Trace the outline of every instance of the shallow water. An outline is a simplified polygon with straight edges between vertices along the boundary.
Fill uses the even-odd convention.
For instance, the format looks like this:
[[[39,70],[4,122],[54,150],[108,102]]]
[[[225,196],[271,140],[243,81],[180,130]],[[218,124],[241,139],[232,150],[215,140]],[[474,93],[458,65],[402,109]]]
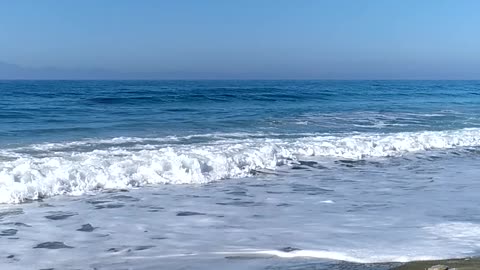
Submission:
[[[169,269],[388,269],[400,262],[422,259],[436,259],[480,255],[480,211],[478,207],[480,146],[480,96],[475,95],[479,82],[257,82],[4,82],[0,84],[4,94],[0,100],[0,145],[0,265],[4,269]]]

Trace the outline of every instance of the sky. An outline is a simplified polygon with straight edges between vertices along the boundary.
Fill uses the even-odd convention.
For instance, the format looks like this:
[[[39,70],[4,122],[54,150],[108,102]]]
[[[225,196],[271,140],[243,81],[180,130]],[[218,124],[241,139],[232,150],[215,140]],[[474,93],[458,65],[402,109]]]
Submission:
[[[480,79],[480,1],[472,0],[212,0],[101,0],[41,0],[0,0],[0,78],[37,77],[46,79],[61,76],[74,78],[79,74],[84,77],[104,78],[215,79]]]

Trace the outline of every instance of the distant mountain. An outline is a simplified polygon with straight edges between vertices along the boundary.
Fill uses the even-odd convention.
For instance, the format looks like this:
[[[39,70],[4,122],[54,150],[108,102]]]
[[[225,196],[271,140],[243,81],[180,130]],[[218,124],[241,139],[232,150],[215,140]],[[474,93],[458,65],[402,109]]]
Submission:
[[[121,79],[122,75],[121,73],[111,71],[94,69],[90,70],[84,69],[71,69],[49,68],[31,68],[21,67],[16,65],[3,62],[0,62],[0,79],[6,80],[13,79],[25,79],[29,80],[40,79]]]
[[[178,71],[174,72],[170,71],[166,72],[120,72],[108,70],[96,69],[73,69],[51,68],[29,68],[3,62],[0,62],[0,80],[145,80],[168,79],[209,79],[228,78],[230,74],[223,74],[208,72],[190,72]]]
[[[23,72],[22,68],[19,68],[21,67],[15,65],[2,62],[0,62],[0,78],[16,76],[14,75],[19,74]]]

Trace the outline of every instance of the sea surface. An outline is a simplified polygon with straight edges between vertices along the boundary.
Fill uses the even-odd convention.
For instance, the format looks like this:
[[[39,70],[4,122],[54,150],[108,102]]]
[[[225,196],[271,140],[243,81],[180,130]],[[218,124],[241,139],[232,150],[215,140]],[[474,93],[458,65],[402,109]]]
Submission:
[[[480,256],[480,81],[0,81],[0,269],[297,269],[387,270],[405,261],[473,256]]]

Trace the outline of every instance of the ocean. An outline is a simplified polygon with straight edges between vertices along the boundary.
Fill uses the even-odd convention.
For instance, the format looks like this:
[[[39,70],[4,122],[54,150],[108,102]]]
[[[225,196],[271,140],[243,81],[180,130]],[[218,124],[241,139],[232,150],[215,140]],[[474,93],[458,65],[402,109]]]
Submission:
[[[480,81],[0,81],[0,269],[315,269],[386,270],[407,261],[478,256],[480,252],[480,118]]]

